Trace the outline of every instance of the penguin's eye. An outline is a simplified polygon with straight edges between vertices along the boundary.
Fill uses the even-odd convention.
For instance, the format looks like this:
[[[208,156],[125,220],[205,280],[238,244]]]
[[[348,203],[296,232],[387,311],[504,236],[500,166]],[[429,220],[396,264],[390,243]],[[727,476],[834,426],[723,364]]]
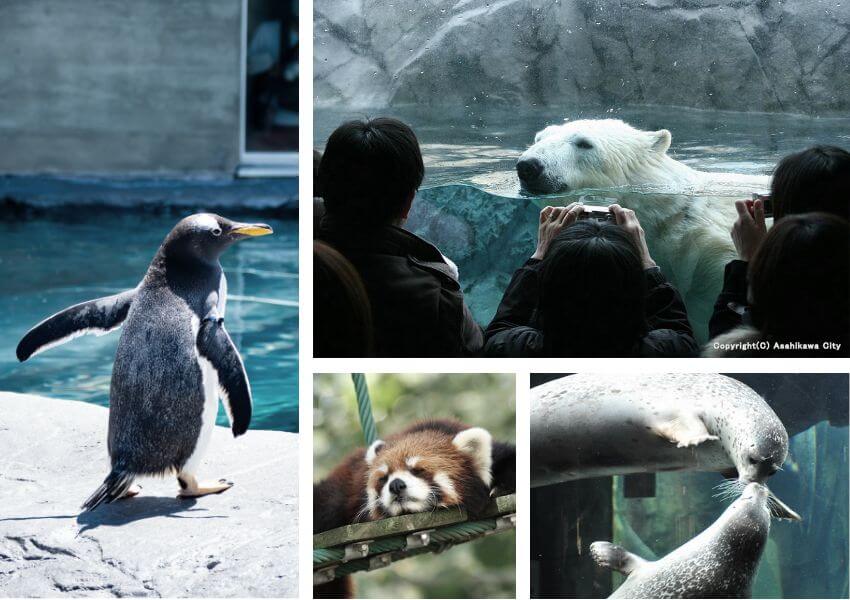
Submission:
[[[211,232],[213,236],[215,236],[217,237],[221,235],[222,231],[220,228],[213,228]]]

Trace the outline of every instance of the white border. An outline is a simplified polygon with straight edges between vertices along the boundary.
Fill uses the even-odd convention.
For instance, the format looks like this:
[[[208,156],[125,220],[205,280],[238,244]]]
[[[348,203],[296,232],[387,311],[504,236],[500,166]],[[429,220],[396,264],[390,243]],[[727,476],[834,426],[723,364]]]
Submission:
[[[301,107],[312,107],[300,113],[299,178],[300,217],[299,229],[300,267],[299,302],[300,306],[299,415],[301,438],[299,470],[300,491],[299,582],[300,598],[312,598],[312,486],[313,482],[312,451],[313,373],[513,373],[516,378],[517,518],[516,540],[516,598],[527,599],[530,594],[530,521],[529,419],[530,373],[618,372],[635,373],[849,373],[850,360],[842,358],[731,358],[651,359],[647,358],[503,359],[474,358],[410,359],[365,358],[357,359],[313,359],[312,335],[313,299],[312,289],[313,189],[313,45],[313,3],[302,2],[299,25],[301,49],[299,101]]]
[[[299,481],[299,531],[298,539],[299,597],[305,599],[313,598],[312,538],[313,437],[312,433],[313,415],[313,364],[312,324],[313,306],[312,232],[313,162],[313,115],[312,106],[313,84],[313,2],[301,1],[299,7],[299,150],[298,154],[299,176],[299,324],[299,424],[300,446],[298,475]],[[348,364],[343,370],[352,368]]]

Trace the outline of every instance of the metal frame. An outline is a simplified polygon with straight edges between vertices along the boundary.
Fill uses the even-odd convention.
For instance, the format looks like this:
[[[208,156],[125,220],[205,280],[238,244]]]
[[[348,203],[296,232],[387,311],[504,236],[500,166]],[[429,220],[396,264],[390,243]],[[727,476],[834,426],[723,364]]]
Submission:
[[[237,176],[244,177],[283,177],[298,176],[298,151],[276,152],[250,152],[246,150],[246,103],[247,83],[246,78],[247,72],[247,38],[248,0],[241,0],[241,26],[239,84],[240,91],[239,98],[240,103],[239,116],[239,164],[237,168]]]

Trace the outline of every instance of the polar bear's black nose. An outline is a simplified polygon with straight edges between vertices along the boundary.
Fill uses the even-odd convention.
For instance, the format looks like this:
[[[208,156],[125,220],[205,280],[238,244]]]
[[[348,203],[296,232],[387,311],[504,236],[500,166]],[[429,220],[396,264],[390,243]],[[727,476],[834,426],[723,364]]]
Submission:
[[[528,182],[533,181],[539,178],[543,171],[543,164],[539,159],[532,157],[519,160],[516,165],[516,169],[520,180]]]

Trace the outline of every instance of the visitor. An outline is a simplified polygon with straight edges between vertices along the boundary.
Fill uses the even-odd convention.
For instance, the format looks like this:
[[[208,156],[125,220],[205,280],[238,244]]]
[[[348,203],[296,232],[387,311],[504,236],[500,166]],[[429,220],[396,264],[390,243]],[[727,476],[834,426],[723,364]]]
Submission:
[[[371,311],[367,293],[359,276],[349,261],[333,248],[319,241],[314,241],[313,270],[314,287],[313,342],[313,355],[318,358],[333,357],[360,357],[373,355],[373,337]]]
[[[771,183],[770,196],[773,206],[774,223],[788,215],[819,211],[833,214],[846,220],[850,215],[850,153],[840,148],[832,146],[817,146],[789,155],[782,159],[775,170]],[[749,263],[767,234],[767,227],[764,200],[758,199],[754,201],[736,201],[738,218],[730,232],[739,257],[726,265],[722,290],[717,299],[709,324],[709,335],[713,338],[743,324],[749,324],[747,293],[747,271]]]
[[[683,302],[677,291],[668,283],[650,255],[641,226],[634,212],[614,204],[609,207],[612,220],[580,219],[585,210],[583,206],[573,203],[566,207],[546,207],[541,211],[537,247],[531,258],[514,274],[494,318],[485,331],[485,355],[515,357],[560,356],[613,357],[666,357],[695,356],[698,350]]]
[[[475,355],[480,352],[483,342],[482,332],[465,303],[456,268],[436,247],[404,228],[418,188],[424,178],[424,165],[418,141],[410,127],[393,118],[346,121],[331,134],[319,164],[318,179],[321,183],[324,213],[316,237],[334,247],[353,264],[364,284],[371,307],[375,355],[381,357],[454,357]]]
[[[712,339],[703,351],[705,356],[849,356],[850,320],[847,315],[850,304],[850,222],[827,212],[784,216],[768,232],[753,256],[748,269],[748,322]]]

